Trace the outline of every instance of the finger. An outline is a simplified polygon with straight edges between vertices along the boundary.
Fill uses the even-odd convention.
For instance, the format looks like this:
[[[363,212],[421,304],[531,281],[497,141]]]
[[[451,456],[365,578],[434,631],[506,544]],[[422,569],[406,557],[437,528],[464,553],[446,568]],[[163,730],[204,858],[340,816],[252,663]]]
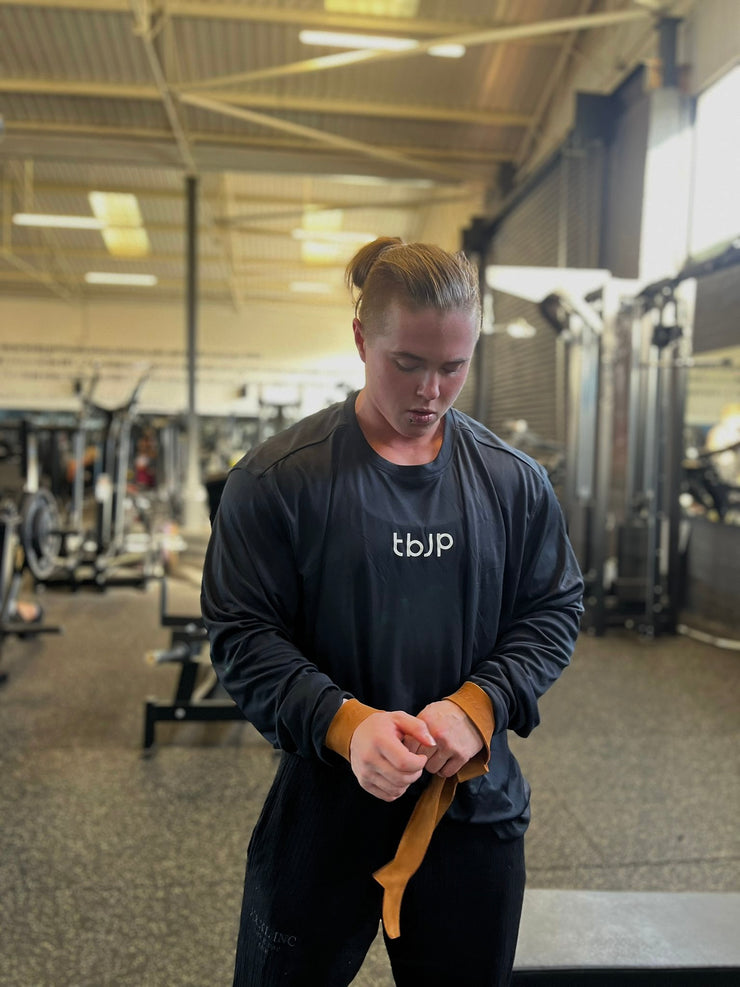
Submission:
[[[370,767],[389,784],[396,786],[402,785],[406,787],[420,778],[426,765],[426,758],[421,756],[413,755],[415,762],[413,769],[407,770],[400,768],[396,765],[386,760],[382,759],[376,762]]]
[[[430,773],[446,778],[453,777],[462,767],[465,761],[458,757],[447,757],[446,761],[444,757],[436,761],[432,759],[428,762],[426,770]]]
[[[395,738],[381,738],[377,745],[377,753],[383,764],[383,773],[387,774],[388,769],[399,772],[405,776],[420,773],[426,765],[426,755],[413,753],[400,741]]]
[[[422,753],[422,746],[417,740],[407,735],[403,739],[403,743],[407,750],[414,754]]]
[[[435,746],[435,741],[428,727],[424,721],[403,711],[397,711],[392,714],[395,723],[401,730],[403,734],[413,738],[423,745],[428,746]]]
[[[381,776],[375,776],[364,780],[362,785],[369,793],[385,801],[393,801],[399,798],[406,791],[408,786],[404,784],[393,784]]]
[[[432,774],[439,774],[445,766],[449,759],[448,755],[438,751],[428,759],[426,766],[426,771]]]
[[[462,767],[465,762],[464,758],[448,751],[438,751],[427,761],[426,770],[433,774],[438,774],[444,777],[451,777]]]
[[[440,777],[449,778],[454,777],[463,765],[465,763],[460,759],[449,759],[446,763],[437,773]]]

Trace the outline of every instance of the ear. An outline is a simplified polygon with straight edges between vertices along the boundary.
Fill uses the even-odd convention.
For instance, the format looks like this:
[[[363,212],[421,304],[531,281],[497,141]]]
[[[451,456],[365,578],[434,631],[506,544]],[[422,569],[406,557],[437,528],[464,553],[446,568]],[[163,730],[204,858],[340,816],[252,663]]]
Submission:
[[[355,344],[363,364],[366,359],[366,346],[364,330],[362,324],[359,319],[355,317],[352,324]]]

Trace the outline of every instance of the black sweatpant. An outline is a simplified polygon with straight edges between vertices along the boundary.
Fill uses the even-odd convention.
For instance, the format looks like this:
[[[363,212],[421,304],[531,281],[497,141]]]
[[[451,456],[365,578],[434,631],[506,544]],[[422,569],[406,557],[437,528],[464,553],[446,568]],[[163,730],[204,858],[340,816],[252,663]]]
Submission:
[[[398,801],[387,804],[363,791],[349,771],[284,753],[250,843],[233,987],[345,987],[351,983],[377,933],[381,913],[382,890],[371,874],[392,858],[421,788],[416,784]],[[437,828],[422,865],[409,882],[402,905],[400,938],[386,941],[395,981],[401,987],[503,987],[510,983],[525,881],[523,839],[500,841],[490,825],[457,823],[443,819]]]

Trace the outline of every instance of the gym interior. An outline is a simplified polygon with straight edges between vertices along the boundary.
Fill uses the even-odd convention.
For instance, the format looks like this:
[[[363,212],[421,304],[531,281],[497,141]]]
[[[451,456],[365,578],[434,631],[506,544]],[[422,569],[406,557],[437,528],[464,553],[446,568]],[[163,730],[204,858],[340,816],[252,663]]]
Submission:
[[[215,987],[230,984],[247,846],[278,758],[215,681],[200,613],[199,587],[211,515],[231,465],[256,444],[363,386],[343,268],[359,245],[383,234],[463,250],[478,268],[484,323],[458,407],[545,466],[561,502],[586,586],[582,627],[571,665],[541,702],[542,723],[529,739],[510,738],[533,792],[525,902],[514,973],[515,985],[736,984],[740,975],[740,874],[738,757],[740,661],[740,16],[736,0],[493,0],[262,0],[258,2],[15,0],[2,4],[0,326],[0,986],[14,987]],[[391,987],[390,968],[379,938],[354,982],[360,987]]]

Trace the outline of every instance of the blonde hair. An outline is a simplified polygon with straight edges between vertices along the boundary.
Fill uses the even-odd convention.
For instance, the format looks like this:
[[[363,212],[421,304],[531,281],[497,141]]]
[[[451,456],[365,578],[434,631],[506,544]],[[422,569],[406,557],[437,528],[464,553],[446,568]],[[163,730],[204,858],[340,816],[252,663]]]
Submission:
[[[380,237],[361,248],[347,265],[346,280],[355,300],[355,313],[367,332],[383,332],[385,315],[391,303],[395,301],[413,310],[432,308],[439,311],[466,310],[474,313],[478,332],[480,328],[481,314],[478,271],[462,252],[452,254],[433,244],[415,243],[406,244],[399,237]]]

